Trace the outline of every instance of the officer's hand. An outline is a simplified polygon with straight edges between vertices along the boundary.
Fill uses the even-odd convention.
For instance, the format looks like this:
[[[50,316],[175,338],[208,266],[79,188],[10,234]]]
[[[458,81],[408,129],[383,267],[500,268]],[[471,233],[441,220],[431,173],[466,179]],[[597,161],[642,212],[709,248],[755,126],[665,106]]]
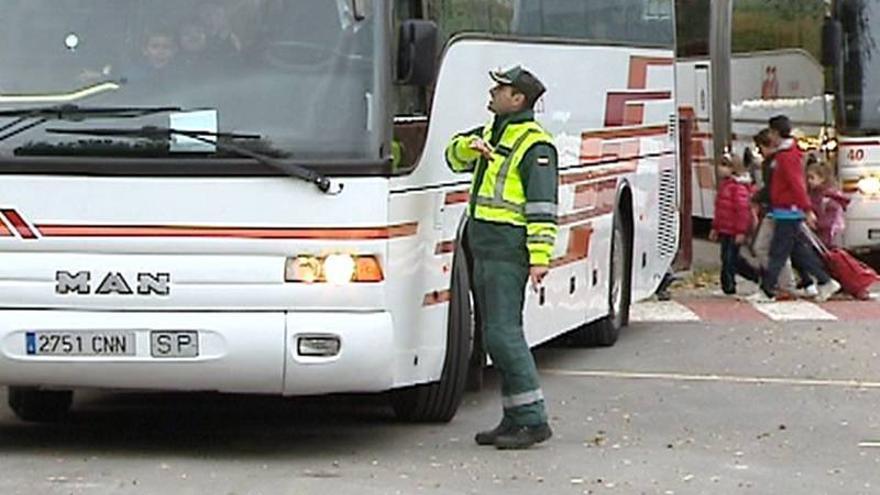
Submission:
[[[492,149],[491,145],[490,145],[480,138],[475,138],[470,144],[470,148],[479,152],[480,152],[483,157],[487,159],[491,159]]]
[[[530,277],[532,289],[536,294],[543,283],[543,279],[545,278],[549,271],[549,267],[542,265],[534,265],[530,267]]]

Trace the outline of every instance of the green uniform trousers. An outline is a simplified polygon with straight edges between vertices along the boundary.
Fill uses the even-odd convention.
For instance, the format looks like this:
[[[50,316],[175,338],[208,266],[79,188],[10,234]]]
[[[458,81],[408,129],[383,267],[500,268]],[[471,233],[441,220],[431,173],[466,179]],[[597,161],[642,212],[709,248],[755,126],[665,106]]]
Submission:
[[[523,307],[529,272],[528,264],[474,254],[474,294],[482,322],[483,341],[492,360],[501,377],[502,383],[503,422],[519,426],[544,424],[548,421],[534,358],[525,339],[523,328]]]

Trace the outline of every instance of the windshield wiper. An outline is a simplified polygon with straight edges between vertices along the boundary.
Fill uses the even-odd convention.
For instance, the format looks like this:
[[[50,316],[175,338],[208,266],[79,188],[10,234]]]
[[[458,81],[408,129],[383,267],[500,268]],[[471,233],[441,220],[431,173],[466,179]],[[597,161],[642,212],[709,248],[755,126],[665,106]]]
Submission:
[[[321,192],[332,195],[336,195],[342,192],[343,184],[338,184],[335,191],[330,191],[332,184],[329,178],[311,169],[271,157],[228,142],[222,142],[219,138],[234,139],[262,139],[261,135],[200,131],[195,131],[149,126],[138,128],[97,128],[75,129],[47,129],[46,133],[72,135],[82,135],[102,137],[112,137],[138,139],[147,139],[157,141],[170,141],[174,135],[187,137],[214,146],[220,150],[234,153],[283,172],[289,176],[314,184]]]
[[[0,127],[0,142],[50,121],[57,120],[76,122],[99,118],[108,118],[118,119],[135,118],[160,113],[178,112],[182,109],[178,107],[84,107],[73,104],[31,107],[6,110],[0,110],[0,118],[16,118],[12,121]]]

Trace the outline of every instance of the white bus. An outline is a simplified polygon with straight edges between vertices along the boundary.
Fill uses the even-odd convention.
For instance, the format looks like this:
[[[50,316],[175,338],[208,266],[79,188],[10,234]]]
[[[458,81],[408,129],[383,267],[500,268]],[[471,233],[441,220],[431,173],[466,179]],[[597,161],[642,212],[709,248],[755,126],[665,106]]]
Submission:
[[[844,232],[844,243],[846,247],[869,250],[880,250],[880,61],[877,57],[877,36],[880,32],[880,3],[876,0],[837,0],[832,3],[831,14],[824,28],[824,60],[831,68],[836,104],[838,147],[837,159],[838,173],[843,190],[852,200],[846,211],[846,228]]]
[[[449,421],[460,403],[467,375],[486,361],[472,322],[466,251],[458,239],[466,209],[470,178],[449,172],[443,150],[452,134],[487,122],[488,70],[522,63],[549,87],[536,116],[554,137],[560,155],[559,236],[544,288],[527,296],[524,327],[531,346],[572,331],[575,343],[612,345],[628,319],[630,302],[651,296],[670,265],[678,243],[677,158],[672,0],[211,0],[35,0],[1,3],[5,13],[0,19],[0,279],[0,383],[8,386],[11,409],[23,420],[55,420],[69,409],[74,388],[207,391],[288,395],[387,391],[401,419]]]

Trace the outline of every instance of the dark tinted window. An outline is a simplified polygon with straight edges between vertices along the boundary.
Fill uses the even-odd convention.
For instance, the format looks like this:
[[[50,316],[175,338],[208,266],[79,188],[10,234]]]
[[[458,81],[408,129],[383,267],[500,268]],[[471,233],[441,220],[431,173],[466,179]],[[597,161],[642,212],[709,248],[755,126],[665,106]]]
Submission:
[[[603,42],[671,46],[674,38],[673,8],[671,0],[428,0],[429,15],[436,20],[446,38],[460,32],[485,32],[540,37],[582,39]]]
[[[710,2],[706,0],[676,0],[676,8],[677,20],[676,24],[677,40],[677,55],[681,57],[688,57],[709,56],[710,8]]]

